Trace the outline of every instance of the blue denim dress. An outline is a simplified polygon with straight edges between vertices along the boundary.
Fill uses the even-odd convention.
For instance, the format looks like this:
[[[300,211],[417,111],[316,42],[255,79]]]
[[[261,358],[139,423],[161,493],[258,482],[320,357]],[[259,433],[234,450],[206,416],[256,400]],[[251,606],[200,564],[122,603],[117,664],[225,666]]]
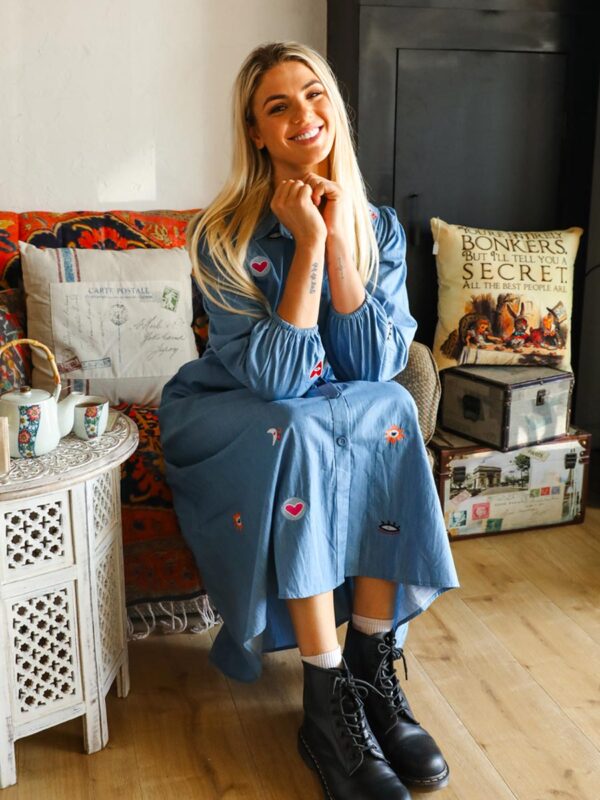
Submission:
[[[205,299],[209,322],[209,345],[202,357],[183,366],[164,388],[159,416],[167,474],[182,532],[194,554],[206,587],[224,622],[211,651],[211,659],[229,676],[249,682],[260,675],[262,653],[297,645],[285,599],[306,597],[333,589],[338,625],[351,617],[353,576],[370,576],[399,582],[394,618],[401,645],[406,622],[427,608],[439,594],[458,585],[443,518],[412,397],[393,377],[405,367],[416,324],[409,311],[406,289],[405,235],[393,208],[370,208],[380,254],[378,286],[368,285],[365,303],[349,315],[333,310],[325,271],[317,326],[305,330],[292,325],[276,313],[294,253],[294,239],[271,211],[261,220],[250,243],[247,260],[249,273],[268,299],[274,312],[259,319],[224,311]],[[230,303],[246,311],[251,303],[228,294]],[[201,242],[200,258],[210,266],[211,260]]]

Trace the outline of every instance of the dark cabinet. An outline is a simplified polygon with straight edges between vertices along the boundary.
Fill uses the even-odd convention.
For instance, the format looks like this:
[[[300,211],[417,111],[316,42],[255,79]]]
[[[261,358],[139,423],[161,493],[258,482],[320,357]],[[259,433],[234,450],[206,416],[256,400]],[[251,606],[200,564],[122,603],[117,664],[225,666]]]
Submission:
[[[432,216],[476,227],[515,230],[537,230],[578,225],[588,230],[600,49],[598,45],[596,4],[555,0],[497,0],[493,3],[474,0],[330,0],[328,7],[328,57],[345,92],[354,116],[360,164],[373,202],[394,206],[407,232],[410,306],[419,323],[418,339],[431,346],[437,315],[437,285],[429,221]],[[585,238],[576,268],[572,363],[576,364],[585,254]]]

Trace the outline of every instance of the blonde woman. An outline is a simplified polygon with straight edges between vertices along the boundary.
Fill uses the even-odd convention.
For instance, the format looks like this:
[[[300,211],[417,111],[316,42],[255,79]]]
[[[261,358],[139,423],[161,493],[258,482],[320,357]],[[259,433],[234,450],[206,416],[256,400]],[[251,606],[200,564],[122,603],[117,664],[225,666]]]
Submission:
[[[209,344],[201,358],[182,367],[164,389],[159,416],[168,476],[182,530],[195,555],[209,593],[224,620],[210,657],[228,675],[247,682],[260,676],[262,653],[298,645],[304,669],[304,717],[298,740],[299,752],[321,781],[326,797],[338,800],[406,800],[409,785],[422,789],[442,788],[448,782],[448,767],[436,743],[415,719],[395,673],[394,660],[403,657],[398,627],[424,610],[441,593],[458,583],[412,397],[392,378],[405,367],[416,324],[409,312],[406,290],[405,236],[393,209],[369,205],[356,159],[345,108],[329,64],[309,47],[289,42],[261,46],[248,55],[234,86],[234,154],[230,180],[211,205],[189,225],[188,244],[209,319]],[[349,619],[343,657],[335,628]]]

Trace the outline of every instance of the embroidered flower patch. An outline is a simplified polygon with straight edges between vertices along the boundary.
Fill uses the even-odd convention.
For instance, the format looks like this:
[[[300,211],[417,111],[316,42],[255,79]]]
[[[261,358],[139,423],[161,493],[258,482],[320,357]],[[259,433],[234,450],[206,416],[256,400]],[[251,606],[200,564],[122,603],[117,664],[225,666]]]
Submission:
[[[385,432],[385,438],[388,443],[395,444],[399,441],[405,439],[405,433],[403,429],[396,425],[391,425]]]
[[[243,530],[243,523],[241,513],[237,512],[232,515],[234,525],[239,531]]]

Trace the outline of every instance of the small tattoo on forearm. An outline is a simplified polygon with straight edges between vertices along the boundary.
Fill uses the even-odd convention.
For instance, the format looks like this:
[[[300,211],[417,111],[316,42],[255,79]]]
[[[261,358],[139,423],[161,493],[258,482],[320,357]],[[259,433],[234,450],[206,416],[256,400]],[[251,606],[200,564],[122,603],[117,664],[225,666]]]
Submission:
[[[338,257],[338,263],[336,269],[339,275],[340,279],[340,280],[344,280],[344,265],[341,258],[342,257]]]
[[[317,284],[318,262],[314,262],[311,266],[310,277],[310,282],[309,293],[313,294],[316,292]]]

